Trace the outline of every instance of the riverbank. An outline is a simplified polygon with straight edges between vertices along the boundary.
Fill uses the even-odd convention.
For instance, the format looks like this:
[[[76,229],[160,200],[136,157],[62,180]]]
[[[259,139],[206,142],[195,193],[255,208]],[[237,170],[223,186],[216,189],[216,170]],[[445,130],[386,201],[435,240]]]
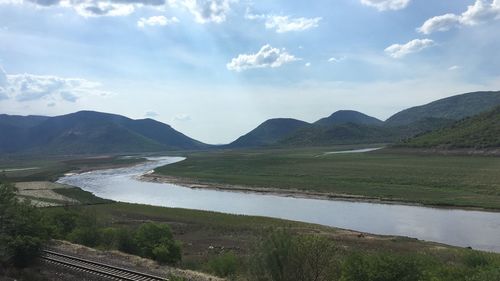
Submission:
[[[500,211],[500,157],[484,156],[442,155],[406,153],[382,150],[366,153],[324,154],[332,150],[326,148],[322,149],[298,150],[265,150],[225,151],[188,154],[186,160],[154,169],[154,173],[142,179],[150,181],[171,182],[190,187],[253,192],[322,199],[348,200],[384,203],[398,203],[447,208],[457,208]]]
[[[193,179],[162,175],[151,173],[147,173],[136,178],[145,182],[158,183],[173,184],[193,189],[204,189],[220,191],[225,191],[271,195],[298,198],[341,201],[373,203],[382,204],[430,207],[444,209],[452,209],[500,212],[500,209],[492,208],[485,208],[470,206],[458,206],[438,204],[423,204],[410,201],[404,201],[400,199],[378,198],[359,195],[343,194],[320,192],[315,192],[297,189],[287,189],[268,187],[257,187],[216,183],[204,182]]]

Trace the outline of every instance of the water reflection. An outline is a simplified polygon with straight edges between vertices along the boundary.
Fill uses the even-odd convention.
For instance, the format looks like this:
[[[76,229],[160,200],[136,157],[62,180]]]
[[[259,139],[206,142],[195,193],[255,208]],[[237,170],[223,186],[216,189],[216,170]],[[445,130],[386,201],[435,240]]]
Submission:
[[[137,176],[163,165],[180,161],[184,159],[180,157],[162,157],[150,162],[132,167],[97,171],[61,178],[59,182],[80,187],[101,197],[124,202],[139,203],[162,206],[214,211],[235,214],[266,216],[313,223],[378,234],[406,236],[458,246],[468,246],[477,249],[500,252],[500,213],[449,209],[442,209],[414,206],[326,200],[295,198],[272,195],[187,188],[172,184],[143,182],[137,180]]]

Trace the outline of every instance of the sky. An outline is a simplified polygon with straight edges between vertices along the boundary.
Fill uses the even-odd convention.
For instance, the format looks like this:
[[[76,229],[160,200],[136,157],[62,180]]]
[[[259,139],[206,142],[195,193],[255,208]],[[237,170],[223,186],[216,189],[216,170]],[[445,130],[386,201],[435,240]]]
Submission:
[[[500,90],[500,0],[318,0],[314,1],[282,0],[255,1],[230,0],[0,0],[0,113],[24,115],[60,115],[82,110],[94,110],[119,114],[134,118],[152,118],[168,124],[191,137],[212,144],[228,143],[270,118],[287,117],[313,122],[340,109],[357,110],[383,120],[400,110],[456,94],[482,90]]]

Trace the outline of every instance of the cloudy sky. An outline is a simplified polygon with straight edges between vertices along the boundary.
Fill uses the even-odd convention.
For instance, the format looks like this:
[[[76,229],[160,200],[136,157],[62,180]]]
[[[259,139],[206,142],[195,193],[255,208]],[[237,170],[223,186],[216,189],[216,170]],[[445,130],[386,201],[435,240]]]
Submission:
[[[340,109],[353,109],[384,119],[401,109],[455,94],[478,90],[500,90],[500,0],[321,0],[317,1],[173,0],[0,0],[0,113],[17,114],[59,115],[85,109],[116,113],[135,118],[150,117],[167,123],[190,136],[209,143],[225,143],[233,140],[265,120],[274,117],[290,117],[313,122]]]

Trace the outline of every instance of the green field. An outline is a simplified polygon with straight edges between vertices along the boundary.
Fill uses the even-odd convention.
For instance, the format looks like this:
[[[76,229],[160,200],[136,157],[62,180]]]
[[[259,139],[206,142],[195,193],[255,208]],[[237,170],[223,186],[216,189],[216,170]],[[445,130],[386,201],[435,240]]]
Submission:
[[[368,197],[367,198],[435,205],[500,209],[500,157],[438,155],[394,152],[384,150],[370,153],[336,154],[324,154],[326,152],[340,149],[334,148],[258,150],[240,151],[223,151],[208,153],[194,153],[188,155],[187,160],[155,169],[157,174],[166,175],[204,182],[267,188],[295,189],[333,194],[343,194]]]

